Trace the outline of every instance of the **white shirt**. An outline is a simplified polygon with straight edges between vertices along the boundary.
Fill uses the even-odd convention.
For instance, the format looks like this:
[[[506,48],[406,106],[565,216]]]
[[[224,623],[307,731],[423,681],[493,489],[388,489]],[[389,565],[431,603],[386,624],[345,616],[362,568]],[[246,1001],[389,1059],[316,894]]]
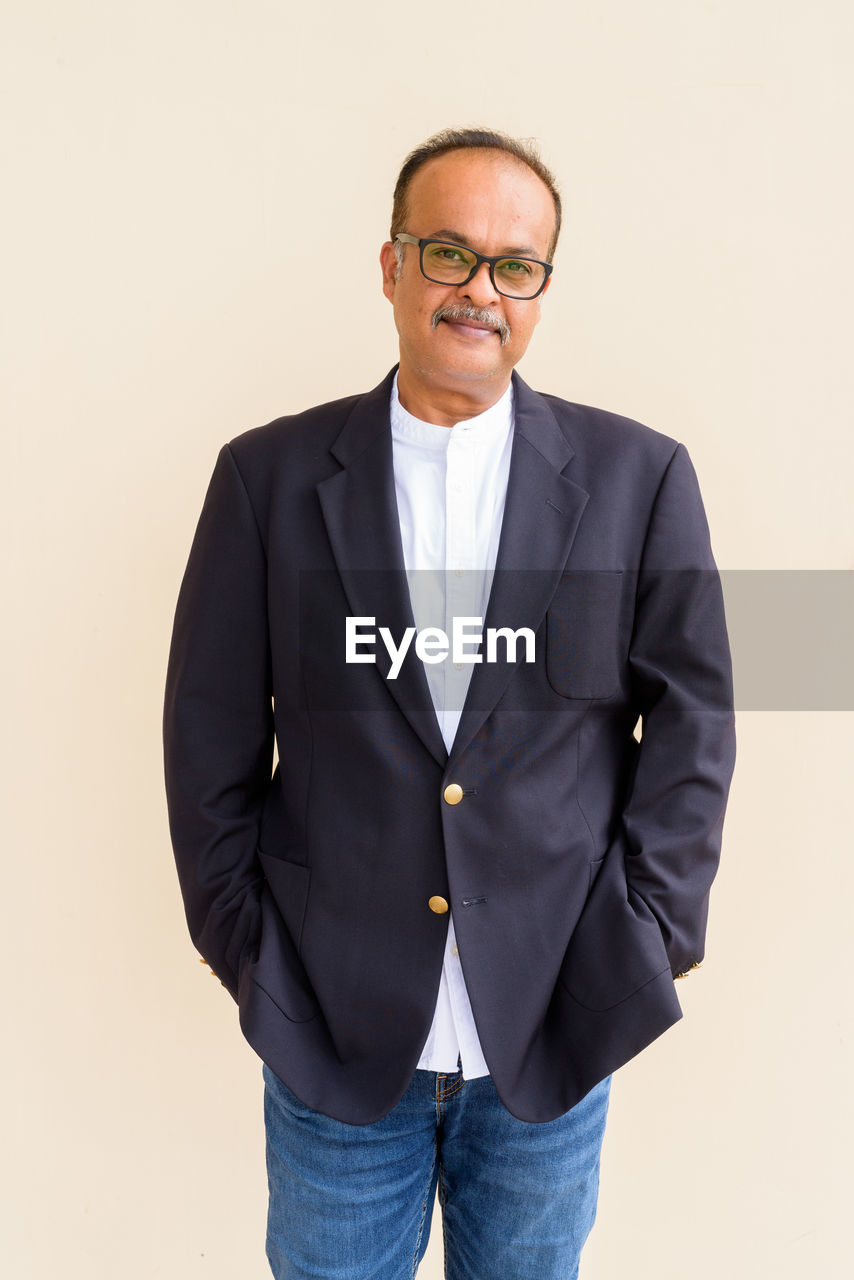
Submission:
[[[426,423],[410,415],[399,402],[396,376],[391,391],[391,423],[394,477],[404,561],[416,628],[439,627],[451,638],[454,617],[484,617],[495,566],[506,497],[513,433],[512,387],[484,413],[449,428]],[[417,1067],[424,1070],[455,1072],[461,1059],[463,1078],[471,1079],[489,1074],[478,1037],[458,953],[454,924],[451,916],[435,1015]],[[470,663],[454,664],[451,654],[441,663],[424,663],[427,681],[446,748],[450,753],[473,669]]]

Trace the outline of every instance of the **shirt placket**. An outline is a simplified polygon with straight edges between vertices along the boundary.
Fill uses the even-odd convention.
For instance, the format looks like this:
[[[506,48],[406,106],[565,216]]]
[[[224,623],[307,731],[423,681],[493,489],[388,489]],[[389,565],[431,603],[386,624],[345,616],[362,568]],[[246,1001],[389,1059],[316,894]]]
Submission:
[[[453,643],[454,618],[479,616],[482,608],[482,586],[477,542],[475,472],[475,439],[465,426],[454,430],[448,449],[446,476],[445,605],[444,629]],[[466,1030],[473,1017],[460,962],[452,914],[445,950],[443,974],[453,1023],[464,1072],[469,1065],[473,1074],[478,1070],[485,1070],[479,1045],[472,1044]],[[449,750],[458,724],[473,670],[471,662],[457,662],[452,651],[445,663],[446,677],[442,724]]]
[[[455,429],[448,448],[446,482],[445,602],[444,628],[453,646],[454,618],[479,616],[480,596],[476,588],[477,568],[476,509],[474,481],[474,441],[471,434],[465,427]],[[473,670],[472,663],[456,661],[453,650],[446,661],[445,704],[443,708],[443,727],[455,733]]]

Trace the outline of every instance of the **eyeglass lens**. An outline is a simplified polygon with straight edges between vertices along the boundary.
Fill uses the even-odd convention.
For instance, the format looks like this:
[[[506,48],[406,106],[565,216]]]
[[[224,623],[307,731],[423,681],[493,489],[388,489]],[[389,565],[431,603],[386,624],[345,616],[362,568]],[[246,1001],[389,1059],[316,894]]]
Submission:
[[[423,246],[422,268],[426,277],[438,283],[455,284],[461,283],[468,278],[478,260],[473,253],[462,246],[447,243],[429,242]],[[543,266],[536,261],[520,258],[507,257],[497,261],[494,266],[494,277],[496,288],[505,295],[522,298],[533,296],[541,287],[545,274]]]

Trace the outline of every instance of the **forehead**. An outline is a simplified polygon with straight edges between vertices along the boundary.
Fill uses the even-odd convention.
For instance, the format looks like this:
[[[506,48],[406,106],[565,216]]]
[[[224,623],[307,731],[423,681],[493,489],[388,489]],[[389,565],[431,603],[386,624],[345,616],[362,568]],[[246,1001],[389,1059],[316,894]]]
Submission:
[[[552,196],[545,184],[527,165],[504,153],[484,150],[458,150],[429,160],[415,174],[410,185],[407,202],[407,230],[422,236],[453,231],[474,247],[486,252],[529,246],[541,256],[546,254],[554,228],[555,212]]]

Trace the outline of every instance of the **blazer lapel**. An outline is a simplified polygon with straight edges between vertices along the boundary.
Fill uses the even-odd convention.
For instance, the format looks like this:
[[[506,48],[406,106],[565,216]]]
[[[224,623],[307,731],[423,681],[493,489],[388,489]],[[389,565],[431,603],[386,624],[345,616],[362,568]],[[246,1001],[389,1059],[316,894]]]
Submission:
[[[358,401],[331,451],[344,469],[318,485],[317,489],[328,534],[352,615],[375,617],[377,634],[380,626],[388,627],[398,643],[405,629],[414,625],[403,556],[395,494],[389,408],[393,370],[379,386]],[[421,662],[410,652],[396,679],[388,680],[391,661],[384,645],[378,642],[376,649],[377,669],[409,723],[442,767],[448,759]]]
[[[515,428],[506,502],[497,556],[496,570],[483,627],[528,627],[535,631],[543,618],[563,572],[589,494],[561,474],[574,454],[545,400],[513,374]],[[510,662],[484,663],[475,666],[457,734],[451,749],[451,762],[467,747],[505,691],[515,668]]]

